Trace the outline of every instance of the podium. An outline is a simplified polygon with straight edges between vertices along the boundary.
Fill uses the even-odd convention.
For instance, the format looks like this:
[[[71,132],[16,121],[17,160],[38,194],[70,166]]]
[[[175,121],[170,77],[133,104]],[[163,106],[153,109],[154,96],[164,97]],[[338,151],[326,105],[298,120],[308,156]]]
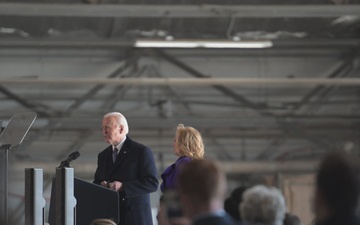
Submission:
[[[102,218],[106,218],[114,220],[117,224],[119,221],[119,196],[118,192],[109,189],[93,183],[88,182],[78,178],[74,178],[74,195],[76,199],[76,225],[90,225],[94,219]],[[51,194],[49,213],[49,219],[48,221],[50,225],[55,225],[56,208],[55,197],[56,189],[55,179],[53,179]]]

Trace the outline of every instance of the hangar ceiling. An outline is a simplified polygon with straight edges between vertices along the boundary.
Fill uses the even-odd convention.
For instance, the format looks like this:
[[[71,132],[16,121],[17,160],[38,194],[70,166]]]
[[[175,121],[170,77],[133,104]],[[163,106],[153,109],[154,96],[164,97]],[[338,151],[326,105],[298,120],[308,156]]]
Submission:
[[[1,120],[7,121],[15,112],[34,111],[39,115],[25,142],[12,153],[12,160],[19,162],[37,161],[57,162],[76,149],[83,153],[79,160],[93,163],[96,154],[103,146],[100,125],[102,114],[111,111],[122,111],[128,119],[131,129],[131,136],[151,146],[160,159],[172,158],[171,142],[176,125],[180,123],[198,128],[206,140],[207,154],[225,161],[253,160],[306,159],[320,156],[327,151],[344,147],[357,148],[359,112],[358,55],[360,28],[360,6],[358,1],[235,1],[144,1],[16,1],[0,3],[0,61],[2,70],[0,80]],[[135,48],[134,41],[139,40],[187,40],[272,41],[273,47],[260,49],[158,48]]]
[[[204,137],[207,156],[219,159],[234,174],[245,172],[313,171],[314,166],[311,162],[320,158],[328,151],[343,149],[359,154],[360,91],[359,86],[360,6],[359,1],[344,0],[240,1],[229,0],[217,1],[156,0],[148,1],[135,0],[127,1],[86,0],[82,1],[35,1],[0,1],[0,119],[5,127],[8,119],[15,113],[30,111],[36,112],[38,116],[23,144],[9,151],[9,164],[14,172],[14,179],[22,179],[21,171],[25,168],[34,167],[44,168],[45,174],[52,174],[57,166],[72,152],[78,150],[82,156],[72,164],[77,175],[90,180],[95,170],[97,154],[105,147],[101,132],[101,121],[103,114],[112,111],[120,111],[127,117],[130,127],[130,137],[152,147],[160,170],[175,159],[172,152],[172,142],[176,126],[180,123],[199,129]],[[135,41],[140,40],[170,40],[220,41],[272,41],[272,47],[256,49],[232,48],[134,48]]]

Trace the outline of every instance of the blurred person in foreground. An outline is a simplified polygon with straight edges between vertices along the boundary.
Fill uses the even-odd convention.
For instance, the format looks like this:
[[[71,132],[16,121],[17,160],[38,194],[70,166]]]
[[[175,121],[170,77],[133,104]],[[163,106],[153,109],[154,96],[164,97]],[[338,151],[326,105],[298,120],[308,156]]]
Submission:
[[[116,224],[113,220],[104,218],[101,218],[93,220],[91,224],[89,225],[116,225]]]
[[[179,157],[174,163],[167,167],[161,175],[163,181],[160,186],[162,192],[165,192],[166,190],[170,190],[175,188],[176,181],[180,167],[194,159],[202,159],[204,156],[204,144],[200,132],[196,129],[187,125],[186,127],[182,124],[178,124],[173,145],[174,147],[174,154]]]
[[[360,190],[360,178],[359,159],[344,152],[337,151],[328,154],[321,162],[316,178],[316,186],[314,202],[315,220],[315,225],[359,225],[360,223],[356,210],[357,210]]]
[[[224,201],[224,207],[225,211],[231,215],[232,217],[238,221],[241,221],[241,217],[239,208],[239,204],[241,203],[243,194],[247,188],[248,187],[243,186],[239,186],[232,191],[230,196]]]
[[[226,176],[224,172],[216,162],[208,159],[195,159],[184,165],[180,170],[177,182],[177,191],[179,196],[179,200],[185,217],[191,221],[190,224],[195,225],[232,225],[239,224],[230,215],[226,213],[223,207],[227,185]]]
[[[283,225],[302,225],[302,223],[300,219],[297,215],[287,212],[285,215],[285,216],[284,220]]]
[[[256,224],[257,223],[267,225],[282,225],[285,217],[286,209],[285,200],[281,192],[275,187],[269,187],[262,185],[257,185],[248,189],[244,192],[242,201],[240,204],[240,212],[243,221]]]
[[[111,112],[103,116],[102,127],[103,133],[105,140],[110,146],[98,154],[98,160],[97,167],[94,178],[95,183],[113,190],[119,192],[119,214],[120,218],[119,225],[153,225],[150,201],[150,193],[156,191],[158,187],[157,171],[153,154],[150,148],[133,140],[127,135],[129,130],[126,118],[120,112]]]

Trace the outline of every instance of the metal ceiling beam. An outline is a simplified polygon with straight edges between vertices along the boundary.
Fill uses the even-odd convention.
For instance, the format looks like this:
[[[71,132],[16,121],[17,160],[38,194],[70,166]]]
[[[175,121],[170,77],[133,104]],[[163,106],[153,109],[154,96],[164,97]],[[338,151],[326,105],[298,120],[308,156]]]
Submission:
[[[327,150],[333,150],[335,147],[326,140],[326,139],[311,135],[299,129],[298,122],[292,121],[291,123],[287,122],[279,123],[286,132],[284,136],[277,139],[272,142],[267,149],[262,152],[256,159],[264,159],[272,152],[282,144],[289,138],[289,134],[296,135],[300,137],[303,136],[311,142],[318,146]],[[324,101],[320,101],[323,97],[327,95],[335,86],[330,86],[318,85],[301,99],[301,101],[297,103],[293,109],[287,114],[290,115],[294,114],[294,112],[299,110],[304,105],[308,106],[307,104],[310,100],[312,98],[322,92],[324,93],[319,97],[317,107],[321,107],[321,106]],[[335,71],[330,74],[327,78],[331,79],[342,76],[343,77],[349,73],[352,69],[356,55],[359,53],[356,49],[344,62],[337,67]],[[310,112],[310,107],[306,110]]]
[[[178,115],[166,119],[160,118],[156,115],[152,116],[131,116],[132,111],[123,111],[124,115],[127,115],[127,119],[129,123],[134,129],[144,129],[147,131],[154,129],[173,129],[175,125],[181,121],[185,124],[191,124],[195,127],[201,127],[202,129],[209,128],[224,129],[228,127],[246,129],[250,131],[264,132],[273,131],[278,131],[279,127],[275,125],[272,118],[247,117],[247,116],[223,114],[222,116],[213,117],[203,113],[192,116],[177,114]],[[348,119],[341,121],[328,120],[316,122],[315,120],[302,128],[305,129],[309,132],[318,131],[325,131],[333,130],[341,132],[348,130],[350,131],[356,128],[360,130],[360,125],[354,123],[359,121],[360,116],[354,116],[353,120]],[[100,116],[97,114],[88,114],[88,115],[76,116],[69,118],[63,118],[63,126],[56,129],[58,130],[67,131],[72,131],[92,128],[93,129],[99,129],[99,125],[97,120],[94,120],[94,117],[89,115]],[[32,130],[41,130],[45,129],[46,125],[37,126],[34,123]],[[54,117],[50,119],[56,120],[60,118]]]
[[[333,54],[329,48],[337,48],[356,47],[360,46],[360,40],[351,38],[337,39],[282,39],[272,40],[273,44],[273,48],[257,50],[251,49],[213,49],[209,48],[179,49],[171,49],[173,55],[198,55],[215,56],[219,55],[230,56],[236,56],[244,54],[247,58],[250,55],[258,54],[265,55],[277,55],[279,50],[276,47],[281,47],[282,54],[299,55],[313,54],[326,55]],[[37,48],[36,54],[39,54],[38,49],[47,49],[42,53],[49,57],[49,48],[61,48],[62,51],[68,49],[108,49],[117,50],[117,48],[133,48],[136,40],[128,40],[111,38],[107,39],[101,38],[78,38],[68,37],[59,39],[57,38],[18,38],[14,37],[10,38],[6,37],[1,37],[0,47],[5,49],[12,48],[27,48],[24,54],[29,55],[29,48]],[[297,52],[287,52],[288,48],[300,47]],[[12,51],[8,53],[13,55],[20,54]],[[91,56],[97,52],[90,52]],[[78,52],[83,56],[84,52]],[[310,49],[302,49],[305,47]],[[2,56],[5,53],[1,53]],[[76,54],[76,52],[71,54]]]
[[[68,106],[67,112],[70,112],[80,107],[85,101],[90,99],[93,96],[99,91],[106,86],[103,84],[97,84],[97,85],[93,87],[85,94],[81,97],[75,100],[71,106],[69,108]],[[139,58],[139,55],[135,55],[135,56],[129,58],[125,60],[124,61],[118,68],[109,75],[108,75],[106,79],[109,79],[119,77],[121,73],[122,73],[131,66],[134,66],[137,62]]]
[[[300,139],[305,139],[309,141],[311,143],[318,148],[328,151],[337,150],[335,146],[331,145],[328,140],[330,139],[328,138],[320,137],[317,135],[309,134],[309,132],[305,132],[308,130],[306,128],[299,123],[295,122],[280,122],[278,123],[284,131],[285,134],[287,134],[287,139],[290,137],[297,137]]]
[[[178,91],[171,86],[167,86],[169,87],[166,87],[168,93],[173,97],[171,100],[173,102],[179,101],[180,104],[184,106],[184,107],[188,112],[191,116],[193,114],[190,105],[189,101],[184,100],[184,97],[179,94]],[[157,67],[156,67],[153,65],[151,65],[149,70],[149,74],[154,76],[149,76],[151,77],[155,77],[164,78],[164,77],[160,72]]]
[[[20,78],[6,78],[2,77],[0,80],[0,84],[37,84],[41,85],[45,84],[50,85],[75,85],[79,84],[88,85],[94,84],[113,85],[123,85],[128,84],[141,86],[144,85],[150,85],[161,86],[165,85],[188,86],[198,86],[221,85],[233,86],[266,85],[275,87],[281,85],[292,86],[292,85],[297,87],[302,86],[326,85],[351,86],[360,86],[360,78],[142,78],[85,78],[42,78],[38,79]]]
[[[295,108],[293,108],[292,113],[296,110],[299,110],[302,106],[306,105],[308,106],[307,113],[312,112],[312,114],[323,105],[325,97],[327,97],[330,93],[336,86],[327,86],[319,85],[306,95],[303,98]],[[289,134],[302,136],[306,137],[309,141],[317,146],[326,150],[336,150],[336,146],[331,143],[332,139],[324,138],[320,138],[317,136],[310,135],[306,132],[305,132],[300,128],[298,123],[293,121],[289,126],[289,122],[281,123],[288,132]],[[355,51],[345,60],[343,64],[339,66],[336,70],[327,77],[330,78],[341,77],[345,77],[352,71],[355,57],[358,53]],[[318,99],[316,100],[317,104],[313,108],[309,107],[306,103],[310,101],[310,99],[316,96],[318,94]]]
[[[203,128],[201,127],[200,131],[206,130],[206,138],[218,138],[231,140],[235,137],[250,139],[263,139],[266,141],[277,138],[283,135],[282,131],[275,127],[263,128],[256,128],[257,124],[252,127],[247,127],[247,126],[230,129],[224,129],[218,126]],[[40,138],[38,141],[42,143],[50,140],[54,142],[70,142],[76,138],[77,132],[83,133],[90,129],[94,130],[94,134],[89,138],[88,142],[94,143],[103,141],[100,130],[92,126],[88,129],[77,129],[76,127],[64,129],[63,127],[56,130],[56,134],[54,133],[46,137]],[[157,129],[154,124],[153,129],[148,129],[144,132],[140,125],[136,126],[132,129],[131,136],[140,137],[148,142],[153,142],[159,145],[163,144],[168,146],[168,142],[163,143],[162,140],[170,140],[173,138],[174,134],[168,131],[173,131],[174,123],[168,125],[167,128]],[[315,135],[318,137],[324,137],[335,136],[339,138],[349,137],[357,132],[353,131],[360,128],[360,125],[352,125],[350,124],[346,126],[343,125],[339,126],[334,125],[330,126],[326,126],[320,125],[308,127],[307,128],[308,133]],[[156,135],[160,130],[164,133],[161,138]],[[37,132],[40,128],[31,128],[32,132]],[[298,137],[294,137],[293,140],[298,140]],[[161,140],[160,143],[156,141]]]
[[[55,118],[49,116],[49,123],[41,130],[35,134],[31,136],[31,138],[26,141],[26,145],[29,145],[34,142],[41,136],[50,131],[56,128],[63,126],[63,120],[65,115],[67,116],[69,115],[82,105],[85,101],[89,99],[105,86],[104,84],[95,84],[97,85],[92,88],[85,94],[81,97],[75,100],[63,113],[66,113],[61,116],[54,119]],[[116,77],[130,66],[136,63],[138,58],[138,56],[133,56],[126,60],[125,61],[125,62],[109,75],[107,79],[111,79]],[[18,154],[19,157],[31,157],[28,155],[22,155]]]
[[[243,96],[237,93],[231,89],[222,85],[217,84],[213,84],[212,87],[213,88],[221,92],[225,95],[229,97],[230,97],[236,101],[241,103],[245,106],[255,110],[256,111],[260,112],[260,114],[264,114],[266,112],[261,112],[258,110],[266,109],[267,107],[266,105],[262,105],[254,103]],[[158,55],[167,61],[176,66],[187,72],[191,75],[195,77],[200,78],[200,80],[209,79],[210,77],[202,73],[183,62],[161,50],[156,49],[155,51],[157,55]]]
[[[345,77],[352,71],[354,63],[355,63],[356,57],[358,55],[358,51],[355,51],[349,56],[331,73],[326,77],[332,79],[338,77]],[[320,93],[325,91],[326,92],[334,87],[332,86],[327,86],[319,85],[312,90],[303,97],[294,107],[291,112],[291,114],[298,110],[303,106],[307,104],[311,99]]]
[[[121,85],[123,86],[118,86],[114,88],[114,90],[107,98],[104,102],[101,107],[101,112],[102,110],[103,114],[107,112],[113,111],[116,104],[124,99],[124,96],[128,90],[133,86],[130,85]],[[128,76],[130,76],[134,78],[142,76],[143,73],[147,70],[147,66],[145,65],[138,69],[138,66],[133,66],[131,71],[129,71]]]
[[[211,136],[206,134],[208,133],[206,132],[205,132],[204,135],[210,137],[207,139],[211,141],[210,142],[211,146],[216,148],[218,150],[215,153],[216,157],[218,160],[227,161],[234,161],[235,159],[225,148],[225,146],[219,143],[217,139],[218,137]]]
[[[5,16],[28,16],[41,17],[45,16],[52,17],[83,17],[92,18],[96,17],[111,18],[167,18],[202,18],[231,17],[254,18],[279,18],[284,17],[288,18],[333,17],[337,17],[345,15],[360,16],[360,5],[278,5],[135,5],[113,4],[53,4],[31,3],[0,3],[0,15]]]
[[[18,95],[17,95],[3,86],[1,84],[0,86],[0,93],[2,93],[8,97],[8,98],[12,99],[18,103],[22,106],[28,109],[33,110],[38,114],[47,116],[51,115],[52,111],[51,108],[43,104],[37,103],[32,102]]]

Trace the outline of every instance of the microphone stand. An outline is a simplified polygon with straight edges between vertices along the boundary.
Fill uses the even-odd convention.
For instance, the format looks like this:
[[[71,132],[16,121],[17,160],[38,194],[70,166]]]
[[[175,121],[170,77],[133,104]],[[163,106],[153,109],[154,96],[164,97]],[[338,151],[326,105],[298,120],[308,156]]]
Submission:
[[[76,152],[71,153],[66,160],[62,161],[59,167],[58,168],[70,167],[70,162],[74,161],[75,160],[80,156],[80,153],[78,151],[74,151]]]
[[[66,160],[64,160],[64,162],[63,160],[58,168],[64,168],[67,167],[65,168],[70,167],[70,163]]]

